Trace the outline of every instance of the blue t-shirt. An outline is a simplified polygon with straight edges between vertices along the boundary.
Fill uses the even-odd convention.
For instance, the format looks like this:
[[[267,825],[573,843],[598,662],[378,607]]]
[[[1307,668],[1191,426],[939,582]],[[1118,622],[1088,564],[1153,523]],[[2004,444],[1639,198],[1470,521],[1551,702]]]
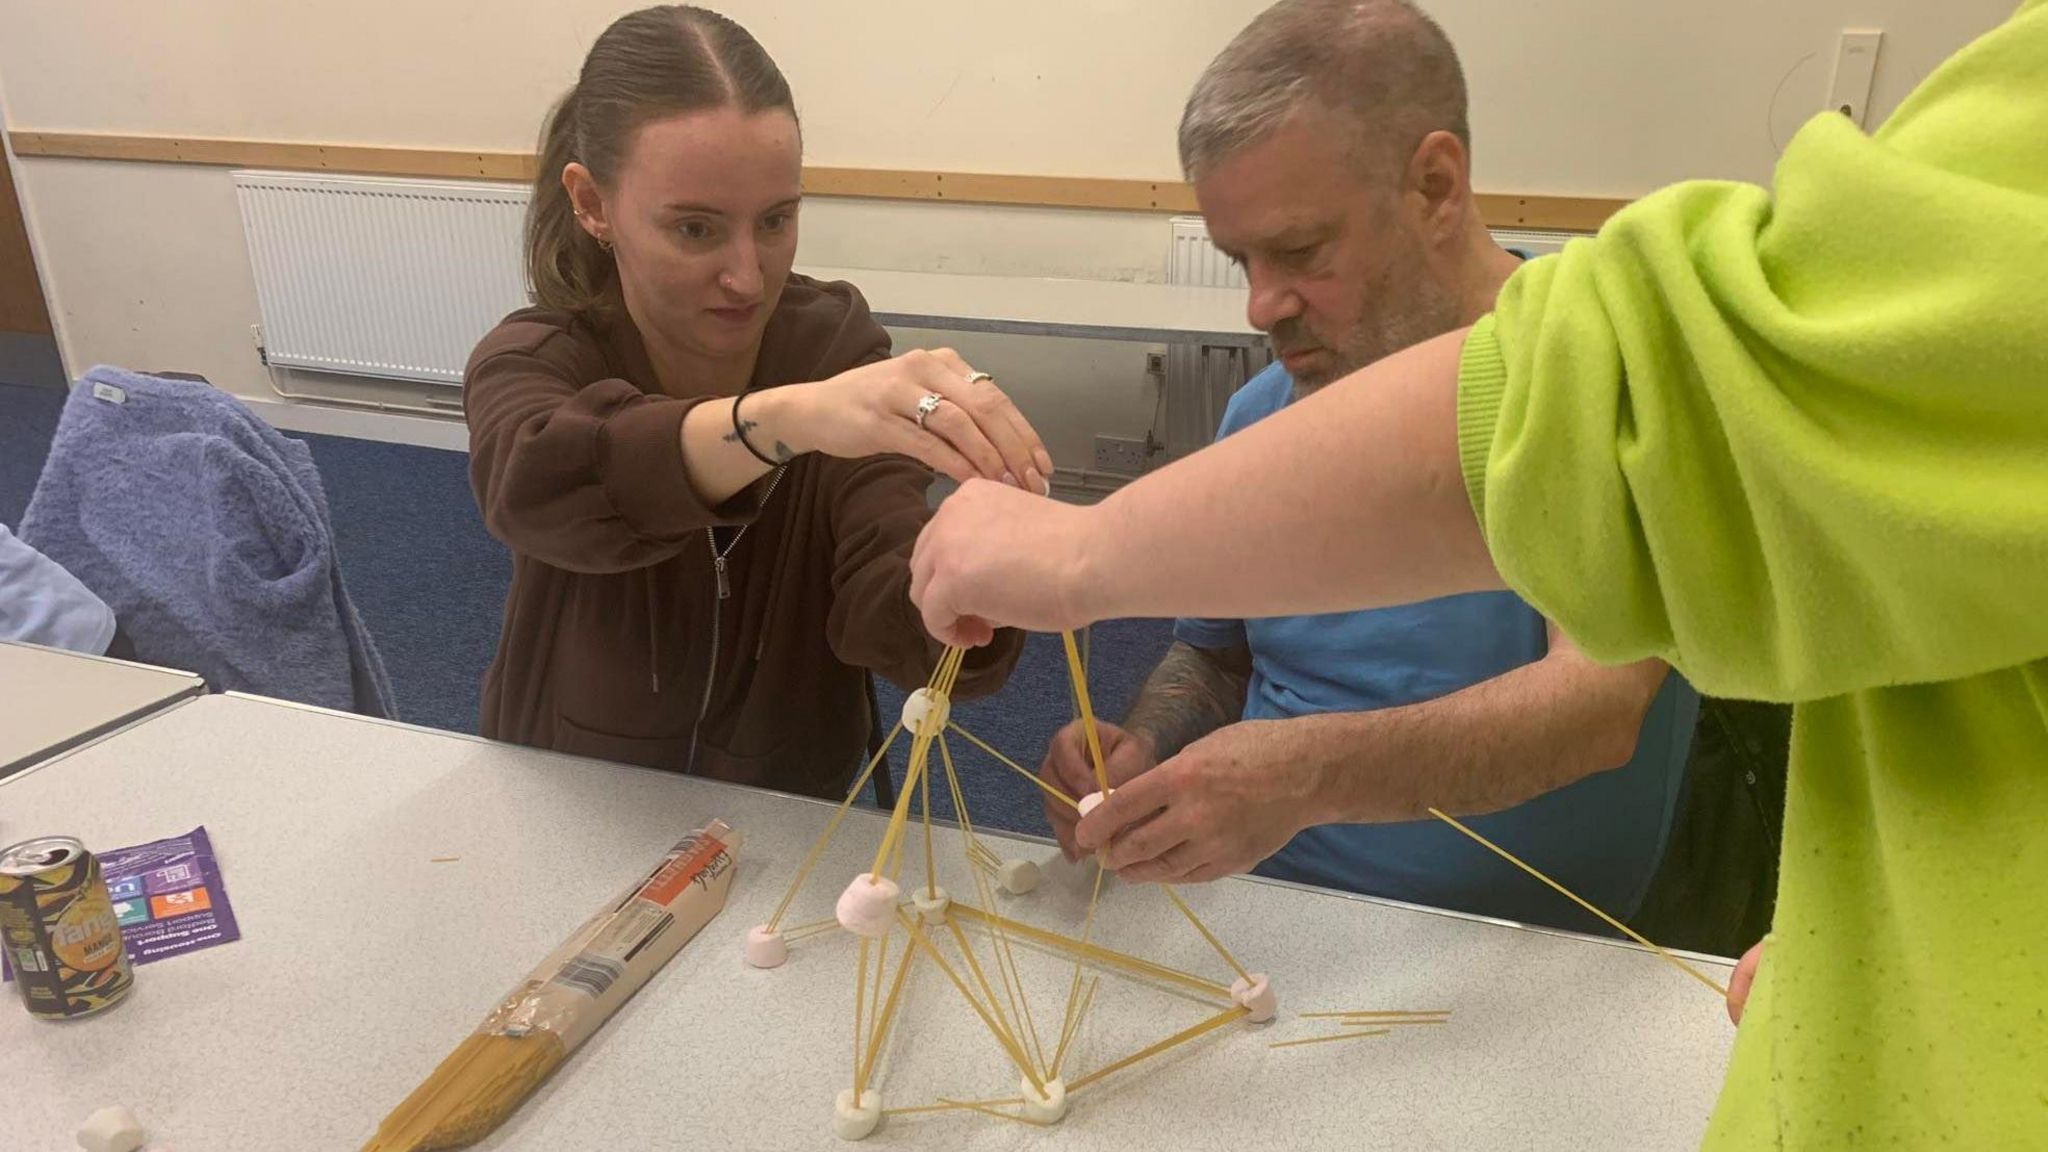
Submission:
[[[1354,612],[1244,620],[1181,619],[1174,630],[1180,640],[1201,648],[1249,647],[1254,665],[1243,719],[1281,719],[1319,713],[1364,711],[1412,704],[1444,696],[1542,658],[1548,650],[1545,620],[1512,592],[1455,595],[1410,606]],[[1697,694],[1673,671],[1644,720],[1633,760],[1515,807],[1465,822],[1612,915],[1625,919],[1636,911],[1661,858],[1678,799],[1698,705]],[[1438,821],[1320,826],[1304,830],[1256,870],[1263,875],[1519,921],[1606,932],[1597,921],[1543,885]],[[1218,432],[1218,440],[1284,408],[1293,399],[1293,381],[1277,362],[1234,394]]]

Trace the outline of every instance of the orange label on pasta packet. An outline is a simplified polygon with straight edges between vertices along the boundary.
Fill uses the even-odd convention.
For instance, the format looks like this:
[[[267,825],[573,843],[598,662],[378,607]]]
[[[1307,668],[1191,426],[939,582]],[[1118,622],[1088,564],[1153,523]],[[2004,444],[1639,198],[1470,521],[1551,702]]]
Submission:
[[[724,842],[705,834],[678,845],[669,858],[648,880],[637,893],[638,898],[649,901],[665,908],[691,883],[698,879],[726,850]]]

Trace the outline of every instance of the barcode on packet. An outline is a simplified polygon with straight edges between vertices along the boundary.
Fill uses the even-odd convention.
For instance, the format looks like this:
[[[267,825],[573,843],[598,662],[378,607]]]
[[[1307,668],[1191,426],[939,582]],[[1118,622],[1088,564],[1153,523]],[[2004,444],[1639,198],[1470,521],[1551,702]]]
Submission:
[[[624,971],[624,963],[584,953],[570,959],[552,979],[551,983],[580,990],[594,999],[602,997]]]

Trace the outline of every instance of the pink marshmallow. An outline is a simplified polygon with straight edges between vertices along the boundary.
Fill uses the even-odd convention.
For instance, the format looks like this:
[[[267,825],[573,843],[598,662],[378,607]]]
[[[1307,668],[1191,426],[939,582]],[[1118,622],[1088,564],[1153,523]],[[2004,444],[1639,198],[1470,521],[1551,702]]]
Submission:
[[[876,878],[869,872],[855,877],[842,894],[836,905],[836,917],[843,928],[858,935],[874,938],[884,937],[895,922],[896,912],[901,895],[899,885],[886,878]]]
[[[779,967],[787,960],[787,944],[780,932],[770,930],[765,924],[750,929],[744,947],[745,960],[752,967],[764,969]]]
[[[1236,979],[1231,986],[1231,996],[1236,1003],[1249,1010],[1247,1020],[1254,1023],[1263,1023],[1274,1019],[1277,1007],[1277,996],[1271,987],[1266,975],[1262,973],[1251,973],[1249,981],[1243,978]]]

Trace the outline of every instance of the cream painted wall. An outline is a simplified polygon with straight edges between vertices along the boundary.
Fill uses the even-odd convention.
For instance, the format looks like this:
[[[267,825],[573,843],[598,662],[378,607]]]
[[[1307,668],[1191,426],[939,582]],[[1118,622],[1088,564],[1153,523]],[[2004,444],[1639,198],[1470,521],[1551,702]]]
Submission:
[[[530,144],[544,104],[568,85],[588,41],[627,4],[599,0],[297,2],[265,0],[5,0],[0,3],[0,80],[14,127],[513,149]],[[1875,107],[1885,111],[1944,56],[2012,11],[2014,0],[1734,0],[1694,5],[1618,0],[1429,0],[1461,50],[1472,78],[1481,185],[1519,191],[1631,195],[1689,175],[1765,178],[1779,136],[1822,104],[1836,34],[1847,25],[1888,31],[1877,75]],[[724,0],[723,9],[750,27],[791,75],[807,119],[811,160],[822,164],[1140,177],[1173,175],[1172,127],[1189,84],[1208,58],[1264,4],[1259,0],[1039,0],[1032,3],[960,3],[956,0]]]
[[[0,99],[10,128],[506,149],[530,147],[543,108],[569,83],[586,43],[627,4],[575,1],[276,3],[265,0],[0,0]],[[2008,14],[2013,0],[1731,0],[1712,6],[1619,0],[1434,0],[1428,3],[1460,46],[1472,84],[1478,179],[1481,190],[1631,196],[1674,179],[1705,176],[1766,180],[1778,143],[1822,103],[1841,27],[1886,29],[1872,108],[1881,115],[1946,55]],[[723,9],[750,26],[791,76],[805,115],[808,158],[815,164],[1154,178],[1176,175],[1172,136],[1182,98],[1200,67],[1262,5],[1261,0],[1042,0],[1031,4],[727,0]],[[238,217],[225,170],[33,159],[16,163],[68,365],[76,372],[97,361],[201,372],[238,394],[270,395],[247,330],[258,318]],[[1150,215],[814,199],[806,208],[802,259],[817,264],[1150,279],[1163,277],[1167,225]],[[1063,463],[1084,463],[1095,431],[1140,436],[1153,415],[1140,347],[986,338],[959,341],[972,358],[1002,374]],[[363,396],[417,404],[429,389],[363,385]]]

